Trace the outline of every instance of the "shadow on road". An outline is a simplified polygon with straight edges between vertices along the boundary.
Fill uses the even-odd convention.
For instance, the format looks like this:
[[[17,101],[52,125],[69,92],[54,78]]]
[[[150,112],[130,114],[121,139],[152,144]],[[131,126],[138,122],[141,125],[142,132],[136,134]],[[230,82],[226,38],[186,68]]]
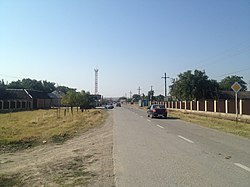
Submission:
[[[175,119],[173,120],[181,119],[176,117],[170,116],[168,116],[167,119]]]
[[[168,116],[167,118],[157,117],[152,118],[154,119],[167,120],[176,120],[181,118],[171,117],[173,116]]]

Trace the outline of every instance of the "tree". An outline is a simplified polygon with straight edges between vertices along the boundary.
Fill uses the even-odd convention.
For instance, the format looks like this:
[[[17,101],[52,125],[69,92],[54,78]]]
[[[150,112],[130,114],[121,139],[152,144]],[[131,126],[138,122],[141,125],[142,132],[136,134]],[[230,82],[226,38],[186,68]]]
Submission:
[[[142,97],[138,94],[134,94],[132,97],[134,102],[138,102],[141,98]]]
[[[4,80],[0,80],[0,91],[4,91],[6,88],[6,84],[5,86]]]
[[[23,88],[22,84],[20,80],[16,81],[13,81],[7,85],[7,88],[12,89],[22,89]]]
[[[13,89],[27,89],[40,91],[49,92],[53,92],[55,89],[55,83],[46,81],[38,81],[34,79],[33,80],[28,78],[27,79],[23,79],[20,81],[21,80],[16,81],[12,81],[11,83],[7,85],[8,88]]]
[[[117,100],[120,102],[121,101],[127,101],[127,98],[125,97],[121,97]]]
[[[91,107],[95,106],[95,102],[93,96],[92,98],[89,92],[81,91],[80,95],[79,96],[79,101],[80,101],[78,106],[82,106],[84,108],[93,108]]]
[[[205,99],[218,99],[219,97],[220,90],[219,85],[219,83],[215,80],[209,80],[207,83],[206,95]]]
[[[34,79],[35,80],[27,79],[22,79],[21,84],[23,87],[23,88],[28,89],[36,90],[40,91],[44,91],[43,86],[41,81],[38,81]]]
[[[76,101],[77,99],[76,100],[77,95],[76,97],[76,92],[70,91],[68,91],[62,98],[62,104],[68,106],[75,106]]]
[[[45,81],[42,82],[43,87],[45,92],[52,92],[56,90],[55,83],[53,82],[49,82],[45,80]]]
[[[56,89],[57,91],[65,93],[65,94],[69,91],[76,91],[76,89],[71,88],[64,86],[57,86]]]
[[[164,98],[164,96],[160,94],[161,95],[156,96],[156,100],[160,102],[164,101],[165,96]]]
[[[228,76],[221,80],[220,84],[219,82],[220,90],[225,91],[229,91],[231,90],[231,86],[236,82],[238,82],[241,86],[242,87],[241,91],[246,91],[247,89],[247,83],[242,79],[244,78],[236,75],[232,75],[234,76]]]
[[[91,107],[95,106],[95,101],[93,97],[92,98],[89,92],[81,91],[82,92],[69,91],[63,96],[62,100],[62,104],[67,106],[74,107],[78,106],[76,107],[82,106],[84,108],[93,108]]]
[[[149,92],[148,90],[148,100],[153,101],[154,99],[154,90],[150,90]]]
[[[197,99],[195,100],[204,99],[213,99],[217,97],[218,93],[218,83],[214,80],[209,80],[207,75],[206,75],[204,71],[195,70],[193,74],[191,70],[185,72],[178,75],[178,79],[176,81],[174,80],[170,86],[170,94],[178,99],[183,100],[192,100]]]

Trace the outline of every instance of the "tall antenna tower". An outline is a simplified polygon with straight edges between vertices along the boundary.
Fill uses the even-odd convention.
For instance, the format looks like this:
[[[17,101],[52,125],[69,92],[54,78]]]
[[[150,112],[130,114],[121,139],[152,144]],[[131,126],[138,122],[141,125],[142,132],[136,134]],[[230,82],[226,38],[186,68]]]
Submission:
[[[98,68],[94,69],[95,73],[95,95],[99,94],[98,93],[98,69],[96,69]]]

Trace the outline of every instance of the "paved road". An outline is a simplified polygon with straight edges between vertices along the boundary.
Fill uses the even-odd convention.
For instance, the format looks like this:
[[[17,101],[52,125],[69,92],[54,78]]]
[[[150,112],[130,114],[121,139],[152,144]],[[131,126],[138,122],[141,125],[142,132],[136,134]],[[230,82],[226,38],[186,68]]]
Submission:
[[[116,182],[117,187],[134,187],[146,186],[150,187],[171,186],[227,186],[243,186],[250,187],[250,140],[229,134],[223,133],[210,129],[176,119],[151,119],[147,117],[145,111],[125,106],[120,108],[116,108],[112,111],[114,120],[114,159]]]

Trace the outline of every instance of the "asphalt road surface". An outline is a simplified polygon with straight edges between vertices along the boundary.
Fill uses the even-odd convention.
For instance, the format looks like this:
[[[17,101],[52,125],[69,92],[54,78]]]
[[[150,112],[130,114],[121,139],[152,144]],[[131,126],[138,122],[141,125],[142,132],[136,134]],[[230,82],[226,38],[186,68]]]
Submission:
[[[196,186],[200,187],[213,186],[226,187],[230,186],[235,187],[241,186],[250,187],[250,140],[248,139],[220,132],[176,119],[154,119],[148,118],[145,111],[124,105],[122,108],[115,108],[112,112],[114,123],[114,156],[115,178],[117,187],[135,187],[186,186]]]

